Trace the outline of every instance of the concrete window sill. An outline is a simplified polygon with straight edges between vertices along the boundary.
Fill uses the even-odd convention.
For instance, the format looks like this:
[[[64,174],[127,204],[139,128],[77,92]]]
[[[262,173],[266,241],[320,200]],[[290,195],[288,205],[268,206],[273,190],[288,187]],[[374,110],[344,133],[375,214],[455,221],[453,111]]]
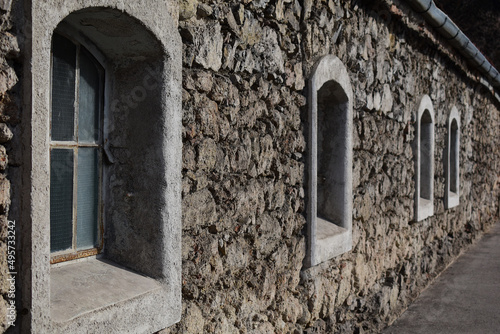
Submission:
[[[50,282],[51,293],[50,300],[51,317],[54,322],[66,322],[88,313],[143,296],[161,288],[160,284],[153,279],[136,273],[107,260],[93,259],[51,267]]]
[[[351,234],[349,230],[338,226],[330,222],[320,218],[316,218],[317,225],[316,246],[318,261],[320,263],[339,255],[349,251],[352,247]]]
[[[458,193],[450,192],[446,195],[448,196],[447,199],[448,200],[447,207],[448,209],[451,208],[455,207],[459,205],[459,195]]]
[[[418,221],[420,221],[427,218],[431,216],[433,216],[434,212],[433,211],[433,201],[424,198],[420,198],[419,200],[419,204]]]

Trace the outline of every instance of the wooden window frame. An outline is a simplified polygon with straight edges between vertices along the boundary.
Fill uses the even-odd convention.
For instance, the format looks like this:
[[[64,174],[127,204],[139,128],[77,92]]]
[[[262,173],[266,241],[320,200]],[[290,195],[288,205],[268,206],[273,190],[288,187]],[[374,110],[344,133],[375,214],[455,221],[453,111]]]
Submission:
[[[103,239],[104,233],[103,210],[103,142],[104,106],[105,68],[101,61],[86,47],[72,36],[60,31],[53,32],[73,43],[76,47],[75,74],[75,99],[74,116],[73,120],[74,124],[74,140],[68,141],[52,140],[52,120],[49,134],[50,138],[49,151],[53,149],[71,149],[73,152],[73,197],[72,201],[73,205],[72,220],[72,245],[70,249],[50,253],[50,263],[54,264],[97,255],[102,251],[104,246]],[[97,246],[90,248],[81,250],[77,250],[77,217],[78,207],[77,203],[78,199],[78,148],[97,148],[98,170],[97,182],[98,186],[97,217]],[[96,143],[79,142],[78,136],[79,99],[80,77],[80,56],[82,52],[82,48],[93,57],[93,61],[98,64],[99,84],[98,137]],[[53,62],[53,42],[51,46],[50,68],[51,72],[50,93],[50,106],[52,106],[52,92],[53,84],[52,80]]]

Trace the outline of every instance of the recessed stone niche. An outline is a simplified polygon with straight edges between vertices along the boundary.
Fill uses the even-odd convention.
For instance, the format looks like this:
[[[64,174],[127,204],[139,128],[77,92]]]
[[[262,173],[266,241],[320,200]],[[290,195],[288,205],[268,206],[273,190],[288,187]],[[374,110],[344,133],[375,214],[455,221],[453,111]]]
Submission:
[[[459,205],[459,164],[460,142],[460,116],[456,107],[454,105],[450,113],[447,124],[447,136],[446,151],[445,168],[446,178],[445,201],[445,207],[448,209]]]
[[[181,64],[182,44],[177,29],[177,12],[168,1],[148,0],[139,3],[114,0],[96,0],[89,9],[84,1],[68,0],[54,6],[53,2],[36,0],[29,2],[28,42],[25,51],[25,79],[23,86],[27,112],[25,138],[28,148],[25,152],[26,168],[23,176],[22,261],[24,276],[20,285],[23,292],[22,307],[28,315],[19,320],[22,333],[81,333],[83,328],[90,333],[132,332],[137,333],[154,333],[179,321],[181,314],[181,196],[180,187],[182,158],[181,123]],[[49,143],[51,67],[51,42],[54,31],[67,34],[84,46],[98,59],[106,70],[103,120],[106,160],[102,177],[103,193],[104,240],[103,259],[87,258],[83,261],[50,266],[50,206],[46,204],[50,189]]]
[[[428,95],[423,95],[417,114],[417,126],[415,140],[416,140],[415,171],[415,221],[420,221],[434,214],[433,201],[434,197],[434,112],[432,102]]]
[[[309,119],[310,123],[309,134],[309,157],[308,222],[308,245],[305,266],[311,267],[348,251],[352,248],[352,126],[353,119],[352,112],[353,93],[347,70],[340,60],[336,56],[328,55],[318,61],[312,72],[312,76],[309,82]]]

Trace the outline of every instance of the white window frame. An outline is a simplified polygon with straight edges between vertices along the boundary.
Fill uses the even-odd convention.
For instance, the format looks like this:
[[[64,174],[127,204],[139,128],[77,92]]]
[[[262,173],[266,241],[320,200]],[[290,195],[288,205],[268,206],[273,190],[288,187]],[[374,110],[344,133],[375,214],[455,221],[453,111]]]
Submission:
[[[309,142],[308,173],[309,180],[308,184],[307,237],[308,242],[305,263],[305,267],[315,266],[332,258],[352,250],[352,168],[353,146],[352,140],[353,118],[353,93],[347,69],[337,56],[327,55],[320,59],[312,70],[312,75],[309,81]],[[318,157],[322,154],[331,154],[331,152],[318,152],[318,133],[319,129],[318,120],[318,91],[327,83],[333,82],[337,88],[342,90],[347,100],[340,106],[346,120],[342,124],[342,131],[346,136],[342,138],[341,151],[337,155],[341,162],[342,167],[341,184],[336,189],[332,189],[332,194],[339,200],[340,204],[335,213],[336,221],[330,221],[318,216]]]
[[[447,130],[446,153],[445,166],[446,178],[445,201],[445,208],[448,209],[458,206],[460,201],[460,166],[459,162],[460,150],[460,115],[457,108],[453,106],[447,121]],[[452,178],[452,169],[455,169],[456,176]],[[456,129],[452,129],[453,122],[456,122]],[[454,182],[455,190],[453,192],[452,182]],[[454,130],[456,132],[455,136],[452,135]]]
[[[164,129],[161,148],[165,164],[162,168],[164,187],[158,187],[163,201],[162,218],[156,222],[158,243],[163,248],[156,252],[161,272],[154,280],[155,289],[131,299],[119,300],[114,304],[95,309],[63,322],[55,321],[51,313],[51,289],[58,288],[51,285],[51,272],[55,269],[50,264],[50,212],[47,202],[50,192],[50,163],[49,154],[51,55],[52,35],[60,22],[71,14],[87,7],[81,0],[66,0],[55,10],[52,3],[44,0],[32,0],[26,7],[26,33],[23,88],[24,108],[27,112],[23,120],[24,137],[23,166],[22,213],[21,241],[22,247],[20,290],[22,294],[20,307],[27,310],[26,314],[18,315],[21,332],[44,333],[77,333],[83,328],[89,332],[99,333],[120,332],[156,332],[179,321],[181,314],[181,179],[182,154],[181,119],[182,115],[181,98],[182,43],[177,28],[177,3],[158,0],[145,0],[140,4],[118,0],[98,0],[91,2],[96,11],[106,8],[117,12],[116,18],[129,17],[140,23],[140,27],[157,40],[164,55],[160,60],[163,66],[158,74],[161,79],[161,94],[155,95],[162,107],[162,116],[154,121]],[[106,71],[105,115],[114,107],[108,95],[114,88],[108,79],[111,71]],[[104,120],[104,137],[112,124]],[[137,87],[146,84],[140,81]]]
[[[434,111],[431,99],[428,95],[424,95],[421,100],[417,113],[416,124],[416,130],[415,139],[416,143],[415,166],[415,205],[414,209],[415,221],[420,221],[434,215],[434,149],[435,133]],[[421,136],[424,132],[421,126],[423,116],[428,113],[431,120],[429,137],[423,139],[429,141],[426,144],[421,142]],[[429,159],[425,160],[421,153],[425,146],[429,147]],[[421,193],[421,185],[428,187],[427,191],[429,195],[428,198],[424,198]],[[422,179],[422,174],[424,175],[424,179]]]

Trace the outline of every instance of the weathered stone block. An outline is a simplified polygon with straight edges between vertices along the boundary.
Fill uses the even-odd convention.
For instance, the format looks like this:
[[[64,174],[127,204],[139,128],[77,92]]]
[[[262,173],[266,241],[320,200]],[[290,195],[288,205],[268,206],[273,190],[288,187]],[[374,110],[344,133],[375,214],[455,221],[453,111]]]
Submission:
[[[6,123],[0,123],[0,144],[6,143],[12,139],[13,135],[12,131],[9,128]]]
[[[194,61],[198,64],[207,69],[218,71],[222,64],[223,38],[221,32],[221,25],[217,22],[203,22],[198,25],[193,26],[189,28],[193,36],[194,50],[195,57]]]
[[[8,212],[11,201],[10,198],[10,181],[4,178],[0,178],[0,213],[4,213]]]
[[[196,13],[198,6],[198,1],[196,0],[183,0],[179,1],[179,19],[182,20],[187,20],[193,17]]]
[[[11,89],[18,81],[18,78],[13,68],[12,67],[8,67],[2,66],[2,68],[0,68],[0,93],[4,93]]]
[[[182,205],[182,215],[185,229],[191,229],[211,225],[216,221],[217,217],[216,205],[213,197],[209,190],[205,189],[186,196],[183,200]]]
[[[204,170],[211,170],[215,165],[217,157],[217,145],[213,139],[207,138],[200,143],[197,147],[197,168]]]

